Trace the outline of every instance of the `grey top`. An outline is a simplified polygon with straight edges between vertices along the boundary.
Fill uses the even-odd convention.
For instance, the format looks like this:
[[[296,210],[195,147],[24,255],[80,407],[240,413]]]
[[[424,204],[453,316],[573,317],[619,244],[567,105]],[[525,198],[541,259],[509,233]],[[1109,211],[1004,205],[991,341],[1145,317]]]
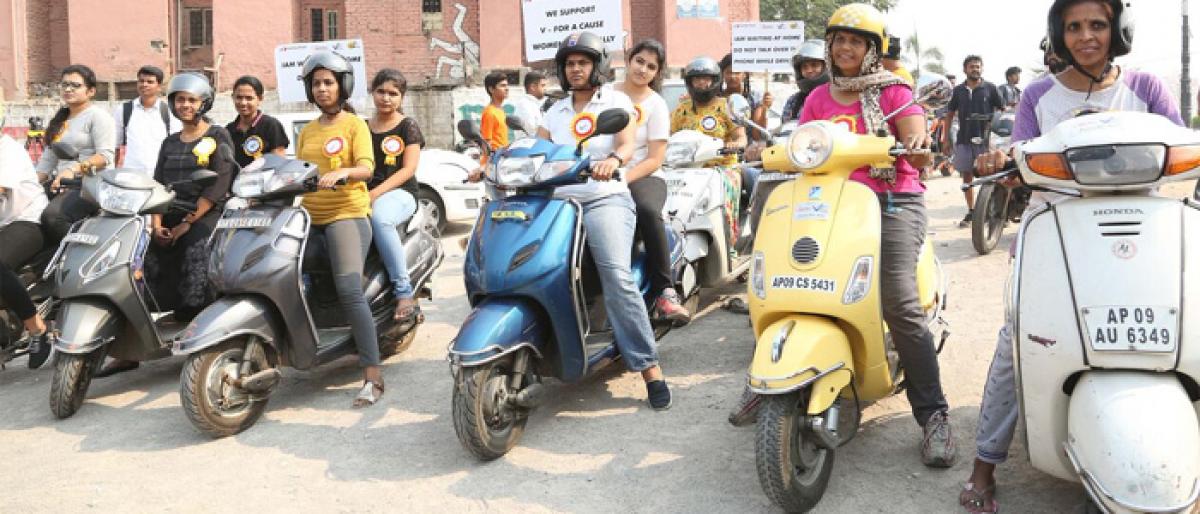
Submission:
[[[82,160],[97,154],[101,155],[110,166],[115,161],[116,137],[116,123],[109,112],[94,104],[65,122],[65,126],[58,141],[71,144],[79,151],[79,159]],[[55,175],[72,164],[72,161],[60,161],[52,151],[47,150],[42,155],[36,167],[37,172]]]

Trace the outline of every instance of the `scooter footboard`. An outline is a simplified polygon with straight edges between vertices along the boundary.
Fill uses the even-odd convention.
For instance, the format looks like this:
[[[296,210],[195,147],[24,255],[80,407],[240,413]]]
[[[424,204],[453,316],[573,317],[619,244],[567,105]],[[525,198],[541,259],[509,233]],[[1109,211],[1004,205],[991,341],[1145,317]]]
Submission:
[[[239,336],[252,335],[261,339],[269,345],[274,346],[284,332],[277,320],[274,309],[264,298],[246,295],[224,297],[209,305],[194,318],[186,329],[176,337],[172,345],[172,353],[176,355],[186,355],[206,349]]]
[[[1167,512],[1186,511],[1200,497],[1200,427],[1192,401],[1174,374],[1139,371],[1094,371],[1083,374],[1072,393],[1068,414],[1068,436],[1063,448],[1092,499],[1112,510],[1127,510],[1139,512]]]
[[[470,366],[486,364],[523,347],[531,348],[540,355],[547,341],[542,312],[530,301],[517,298],[489,298],[480,303],[464,321],[457,335],[449,347],[449,358],[455,365]]]
[[[851,380],[854,366],[850,342],[843,329],[828,318],[805,315],[786,316],[770,324],[759,335],[749,373],[749,386],[756,393],[773,395],[784,394],[811,386],[808,414],[819,414],[831,406]]]
[[[53,344],[57,351],[69,354],[86,354],[100,347],[118,336],[122,328],[124,320],[120,312],[109,301],[99,298],[75,298],[63,302],[56,320],[58,328]]]

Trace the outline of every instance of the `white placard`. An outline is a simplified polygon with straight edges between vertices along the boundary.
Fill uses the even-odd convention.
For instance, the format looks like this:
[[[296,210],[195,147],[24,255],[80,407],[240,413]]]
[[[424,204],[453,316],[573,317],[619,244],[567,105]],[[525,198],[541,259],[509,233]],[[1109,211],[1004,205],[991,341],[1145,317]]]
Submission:
[[[526,60],[530,62],[553,59],[560,43],[571,33],[585,31],[591,32],[603,37],[610,52],[622,50],[624,33],[621,0],[524,0],[522,4]]]
[[[779,22],[745,22],[733,23],[732,40],[733,72],[792,71],[791,59],[804,39],[804,23],[800,21],[781,21]]]
[[[307,99],[301,74],[304,60],[318,50],[326,50],[334,52],[346,58],[350,63],[354,74],[355,84],[351,99],[363,99],[367,98],[368,78],[366,72],[363,43],[361,39],[337,40],[288,44],[278,46],[275,51],[276,75],[280,102],[303,102]]]

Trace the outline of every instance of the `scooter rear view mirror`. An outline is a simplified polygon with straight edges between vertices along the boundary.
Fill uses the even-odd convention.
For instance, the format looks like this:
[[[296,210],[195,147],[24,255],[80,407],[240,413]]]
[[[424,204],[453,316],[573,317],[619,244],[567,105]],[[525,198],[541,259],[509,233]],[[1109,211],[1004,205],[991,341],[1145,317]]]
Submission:
[[[487,144],[483,139],[480,131],[476,123],[467,119],[458,121],[457,128],[460,135],[465,139],[479,144],[480,148],[487,148]]]
[[[210,170],[202,169],[193,172],[189,175],[188,182],[201,187],[208,187],[215,183],[219,177],[217,173]]]
[[[576,148],[575,155],[580,157],[585,142],[598,135],[610,135],[618,133],[626,127],[630,123],[631,117],[629,112],[620,108],[610,108],[600,113],[595,122],[595,130],[588,136],[579,141]]]
[[[750,116],[750,105],[747,99],[740,94],[733,94],[727,98],[727,105],[731,118],[736,122],[741,123]]]
[[[76,160],[79,156],[79,150],[73,145],[66,142],[56,142],[51,145],[52,151],[59,160]]]
[[[506,123],[510,129],[514,130],[518,130],[524,132],[528,134],[529,132],[524,126],[523,122],[518,116],[514,115],[510,115],[506,117]]]
[[[921,104],[930,110],[936,110],[945,107],[950,102],[953,90],[953,87],[947,78],[941,75],[930,72],[922,72],[917,82],[916,95],[916,102]]]

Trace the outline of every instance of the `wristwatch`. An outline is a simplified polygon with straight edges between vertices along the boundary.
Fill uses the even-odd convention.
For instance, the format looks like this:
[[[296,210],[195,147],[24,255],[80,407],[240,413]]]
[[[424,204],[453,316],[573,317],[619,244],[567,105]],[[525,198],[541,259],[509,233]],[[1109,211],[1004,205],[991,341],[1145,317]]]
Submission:
[[[606,160],[608,158],[613,158],[617,160],[619,164],[618,168],[619,167],[624,166],[625,162],[615,151],[610,153],[606,156]]]

